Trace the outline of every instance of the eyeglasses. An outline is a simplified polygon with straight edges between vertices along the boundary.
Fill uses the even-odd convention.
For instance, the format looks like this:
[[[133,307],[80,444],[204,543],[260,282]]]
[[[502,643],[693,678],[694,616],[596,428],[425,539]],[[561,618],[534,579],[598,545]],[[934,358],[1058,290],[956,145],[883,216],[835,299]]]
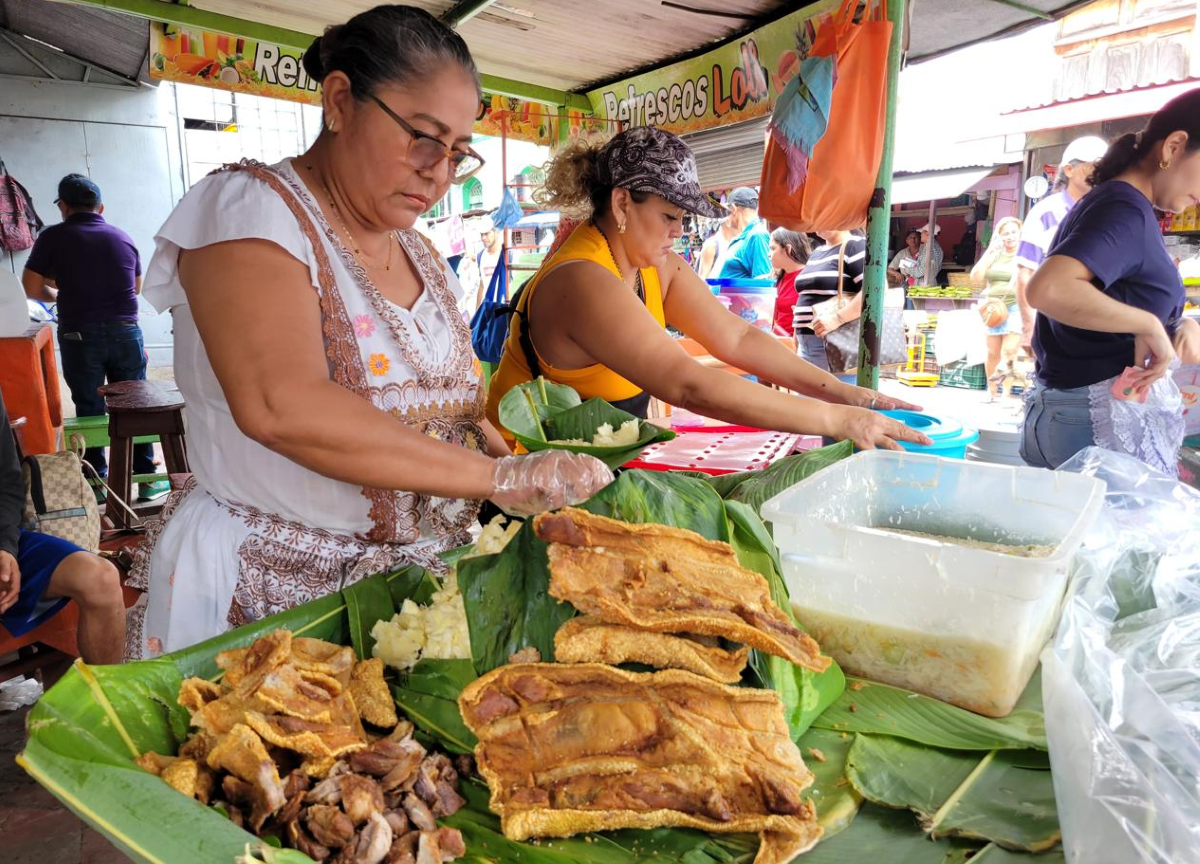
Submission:
[[[416,170],[426,170],[435,167],[444,159],[450,159],[452,169],[451,182],[455,184],[462,184],[481,169],[484,163],[483,158],[469,147],[464,151],[448,147],[437,137],[417,130],[373,94],[368,94],[370,99],[377,105],[410,136],[406,159]]]

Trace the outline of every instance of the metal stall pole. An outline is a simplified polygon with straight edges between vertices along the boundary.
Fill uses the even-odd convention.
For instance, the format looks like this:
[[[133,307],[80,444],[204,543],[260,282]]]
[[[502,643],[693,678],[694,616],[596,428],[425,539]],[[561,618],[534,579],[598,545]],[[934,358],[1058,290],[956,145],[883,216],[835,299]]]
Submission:
[[[866,265],[864,275],[864,298],[861,322],[857,385],[875,389],[879,382],[879,362],[887,281],[886,269],[890,228],[891,192],[899,77],[902,62],[908,0],[888,0],[888,16],[894,26],[888,56],[886,113],[883,152],[878,171],[876,187],[868,212]]]

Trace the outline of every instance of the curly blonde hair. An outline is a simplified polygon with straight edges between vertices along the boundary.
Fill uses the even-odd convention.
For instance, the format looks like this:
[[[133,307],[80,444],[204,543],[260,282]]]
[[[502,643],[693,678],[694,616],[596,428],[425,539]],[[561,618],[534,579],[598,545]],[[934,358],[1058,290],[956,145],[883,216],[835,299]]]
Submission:
[[[612,190],[601,185],[597,173],[597,155],[607,142],[579,138],[568,143],[561,149],[543,166],[545,173],[545,183],[532,194],[535,202],[544,209],[558,211],[573,219],[584,221],[605,207],[604,196]]]

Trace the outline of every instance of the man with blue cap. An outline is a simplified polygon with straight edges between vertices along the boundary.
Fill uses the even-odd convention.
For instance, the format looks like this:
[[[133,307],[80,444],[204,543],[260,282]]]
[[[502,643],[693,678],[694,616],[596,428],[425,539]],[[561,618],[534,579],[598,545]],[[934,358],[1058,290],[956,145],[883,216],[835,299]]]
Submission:
[[[729,222],[739,232],[729,245],[724,265],[718,276],[722,278],[747,278],[770,277],[772,273],[769,250],[770,235],[762,221],[758,217],[758,192],[748,187],[737,187],[728,196]]]
[[[101,190],[87,175],[69,174],[59,182],[56,202],[64,221],[45,229],[38,237],[26,263],[22,281],[27,297],[58,304],[59,335],[63,372],[79,416],[105,415],[105,403],[97,390],[105,383],[145,379],[147,366],[142,334],[138,322],[138,297],[142,282],[142,270],[137,246],[124,231],[104,221]],[[133,471],[138,474],[155,474],[151,444],[135,445]],[[103,448],[89,448],[84,456],[103,477],[108,472]],[[167,483],[150,483],[139,486],[139,500],[149,500],[168,492]]]

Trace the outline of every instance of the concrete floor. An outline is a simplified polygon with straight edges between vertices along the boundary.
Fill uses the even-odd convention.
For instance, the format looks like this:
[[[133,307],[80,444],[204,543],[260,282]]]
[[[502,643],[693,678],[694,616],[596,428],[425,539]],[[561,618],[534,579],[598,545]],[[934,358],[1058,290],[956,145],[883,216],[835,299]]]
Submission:
[[[0,713],[0,859],[6,864],[126,864],[131,861],[99,834],[87,826],[26,774],[15,762],[15,757],[25,745],[25,719],[29,708]]]

